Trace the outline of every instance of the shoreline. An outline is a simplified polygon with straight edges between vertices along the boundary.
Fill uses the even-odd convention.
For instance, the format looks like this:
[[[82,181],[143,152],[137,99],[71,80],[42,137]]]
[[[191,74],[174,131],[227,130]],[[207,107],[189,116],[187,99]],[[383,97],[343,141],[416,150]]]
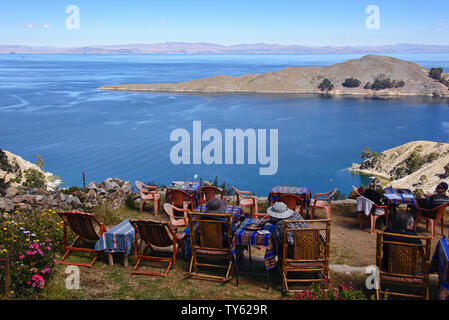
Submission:
[[[189,94],[220,94],[224,95],[231,94],[241,94],[264,95],[286,95],[291,96],[295,95],[299,96],[301,95],[315,97],[321,97],[356,98],[379,99],[412,98],[427,98],[444,100],[449,102],[449,94],[439,95],[436,96],[432,94],[427,95],[411,93],[410,92],[400,93],[382,92],[382,90],[375,93],[366,93],[356,92],[350,93],[346,92],[342,93],[336,92],[321,93],[315,92],[280,91],[257,91],[233,90],[229,91],[219,90],[214,91],[179,89],[161,89],[145,87],[146,88],[139,88],[142,86],[146,86],[149,84],[126,84],[120,85],[102,86],[96,89],[106,91],[135,92],[153,92],[166,93]]]

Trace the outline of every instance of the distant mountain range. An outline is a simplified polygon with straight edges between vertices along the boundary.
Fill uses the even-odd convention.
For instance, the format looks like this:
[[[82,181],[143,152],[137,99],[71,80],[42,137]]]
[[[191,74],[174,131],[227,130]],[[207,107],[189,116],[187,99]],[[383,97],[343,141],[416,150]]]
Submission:
[[[140,44],[93,46],[66,48],[60,47],[34,47],[18,45],[0,45],[0,54],[319,54],[340,53],[344,54],[397,53],[449,53],[449,46],[445,45],[395,44],[397,45],[371,46],[349,46],[335,47],[331,46],[313,47],[298,45],[284,45],[260,43],[250,44],[241,44],[228,46],[210,43],[165,42],[167,43],[144,44]]]

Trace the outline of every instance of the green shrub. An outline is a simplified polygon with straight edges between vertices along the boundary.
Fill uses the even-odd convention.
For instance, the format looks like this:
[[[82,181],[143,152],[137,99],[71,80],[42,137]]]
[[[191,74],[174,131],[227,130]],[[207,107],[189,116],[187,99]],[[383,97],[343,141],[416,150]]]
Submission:
[[[439,67],[437,68],[431,68],[430,73],[429,71],[429,76],[433,79],[439,81],[441,80],[441,77],[443,72],[443,68]]]
[[[421,188],[418,188],[413,191],[413,196],[414,194],[415,199],[419,199],[421,196],[422,194],[423,196],[424,192]]]
[[[26,182],[25,180],[24,186],[35,188],[40,188],[45,189],[46,185],[45,177],[44,174],[36,169],[30,168],[25,171],[25,176]]]
[[[361,82],[360,80],[353,78],[346,78],[342,85],[345,87],[351,88],[355,88],[360,86]]]
[[[381,90],[393,88],[397,88],[404,87],[406,83],[402,80],[396,81],[398,80],[392,80],[388,78],[379,77],[371,84],[369,81],[364,87],[364,89],[379,90]]]
[[[68,195],[70,195],[76,192],[84,192],[84,189],[80,188],[76,186],[72,186],[70,187],[65,189],[61,189],[60,191],[65,194]]]
[[[320,83],[320,85],[318,87],[322,92],[327,91],[333,90],[334,86],[330,80],[326,78]]]
[[[406,166],[408,175],[416,171],[421,168],[424,163],[424,159],[420,156],[418,152],[414,151],[411,154],[405,161]]]

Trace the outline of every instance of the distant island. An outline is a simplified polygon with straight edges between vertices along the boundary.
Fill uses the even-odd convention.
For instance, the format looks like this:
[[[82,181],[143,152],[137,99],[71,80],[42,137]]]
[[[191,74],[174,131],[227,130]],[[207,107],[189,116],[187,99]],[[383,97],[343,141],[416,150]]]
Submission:
[[[212,54],[382,54],[405,53],[449,53],[449,46],[443,45],[403,44],[376,46],[325,46],[313,47],[294,44],[290,45],[285,45],[261,43],[250,44],[224,45],[210,43],[164,42],[166,43],[142,44],[104,45],[98,45],[66,48],[62,47],[35,47],[20,45],[0,45],[0,54],[96,54],[100,55],[105,54]]]
[[[435,68],[429,70],[415,63],[381,55],[368,55],[359,59],[355,59],[325,67],[289,67],[277,72],[269,72],[262,74],[250,74],[239,77],[225,76],[217,76],[184,82],[174,83],[128,84],[104,86],[99,88],[103,90],[130,91],[175,92],[186,93],[249,93],[304,94],[352,95],[377,97],[382,96],[416,96],[449,97],[449,85],[448,74],[443,73],[441,68]]]

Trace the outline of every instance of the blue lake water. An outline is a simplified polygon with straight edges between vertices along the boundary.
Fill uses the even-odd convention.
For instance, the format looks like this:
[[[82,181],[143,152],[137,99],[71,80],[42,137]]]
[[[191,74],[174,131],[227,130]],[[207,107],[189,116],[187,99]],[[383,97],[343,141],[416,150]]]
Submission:
[[[288,66],[325,66],[363,55],[179,55],[106,56],[98,55],[0,55],[0,148],[13,152],[30,161],[37,155],[42,156],[46,170],[60,176],[66,186],[82,185],[82,173],[86,171],[87,181],[101,181],[108,177],[119,177],[130,181],[139,180],[168,184],[173,180],[193,180],[196,173],[203,180],[218,178],[241,189],[254,191],[259,195],[267,195],[272,185],[308,186],[313,193],[327,191],[336,186],[347,195],[353,184],[358,185],[367,181],[366,177],[349,173],[346,169],[354,162],[360,162],[360,151],[365,145],[378,152],[414,140],[449,141],[449,105],[447,101],[428,99],[401,99],[383,100],[344,98],[323,98],[311,96],[257,95],[246,94],[210,95],[155,93],[110,92],[98,90],[99,86],[128,83],[177,82],[218,75],[240,76],[246,74],[278,71]],[[168,140],[173,129],[183,128],[192,133],[192,122],[201,120],[203,129],[216,128],[224,134],[224,129],[279,129],[279,169],[273,176],[259,176],[260,165],[173,165],[170,160],[170,151],[174,143]],[[395,57],[416,62],[428,68],[441,66],[449,73],[449,54],[396,54]]]

